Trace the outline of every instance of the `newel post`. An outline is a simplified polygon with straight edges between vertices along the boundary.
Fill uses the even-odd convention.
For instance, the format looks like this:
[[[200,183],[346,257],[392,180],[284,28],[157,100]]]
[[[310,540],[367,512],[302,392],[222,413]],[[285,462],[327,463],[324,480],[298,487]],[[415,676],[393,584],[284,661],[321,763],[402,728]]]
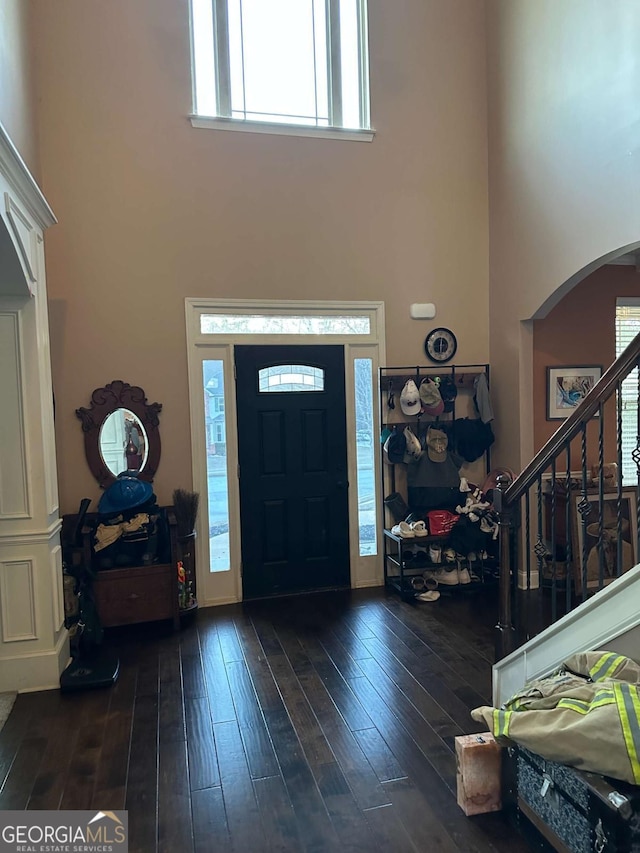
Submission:
[[[494,492],[494,507],[499,517],[499,567],[500,571],[499,580],[499,616],[497,625],[496,644],[496,660],[502,659],[513,650],[514,642],[514,630],[512,620],[511,544],[510,540],[511,526],[511,510],[507,505],[504,495],[512,481],[508,475],[503,473],[497,476],[497,486]]]

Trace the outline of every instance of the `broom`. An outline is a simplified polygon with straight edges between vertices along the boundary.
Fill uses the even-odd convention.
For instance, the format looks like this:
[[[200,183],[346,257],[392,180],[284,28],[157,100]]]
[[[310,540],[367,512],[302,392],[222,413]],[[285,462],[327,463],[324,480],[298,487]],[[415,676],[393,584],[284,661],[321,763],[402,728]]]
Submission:
[[[194,531],[199,507],[199,503],[200,497],[198,493],[181,489],[176,489],[173,493],[173,500],[174,512],[177,524],[177,533],[179,537],[189,536]]]

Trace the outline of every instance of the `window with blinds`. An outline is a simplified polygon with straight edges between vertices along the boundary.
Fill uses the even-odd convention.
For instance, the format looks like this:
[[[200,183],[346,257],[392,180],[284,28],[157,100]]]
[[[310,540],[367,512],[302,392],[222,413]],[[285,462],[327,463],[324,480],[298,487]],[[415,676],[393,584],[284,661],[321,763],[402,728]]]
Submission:
[[[638,428],[638,370],[636,367],[622,383],[622,481],[624,485],[637,484],[638,476],[637,467],[631,456],[637,444]],[[625,297],[617,299],[615,328],[616,340],[616,358],[622,353],[640,331],[640,298]]]

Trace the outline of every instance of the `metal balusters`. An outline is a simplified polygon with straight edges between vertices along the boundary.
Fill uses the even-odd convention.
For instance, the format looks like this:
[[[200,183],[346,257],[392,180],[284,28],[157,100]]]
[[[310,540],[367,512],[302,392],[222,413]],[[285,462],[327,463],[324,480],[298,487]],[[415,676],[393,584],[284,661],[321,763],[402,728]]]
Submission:
[[[542,591],[544,583],[544,563],[548,552],[543,539],[543,511],[542,507],[543,493],[542,477],[540,474],[536,480],[537,496],[537,534],[536,543],[533,549],[537,559],[538,577],[539,593],[537,597],[538,607],[538,624],[544,624],[543,603],[543,598]]]
[[[587,538],[587,523],[589,514],[591,510],[591,506],[587,498],[587,446],[586,423],[581,424],[581,498],[577,505],[578,511],[581,517],[580,521],[582,533],[582,540],[581,591],[582,601],[586,600],[587,594],[587,559],[588,555]]]
[[[518,586],[520,582],[520,578],[518,568],[520,565],[521,547],[521,537],[519,532],[522,526],[521,511],[521,500],[513,509],[509,520],[510,524],[510,564],[513,568],[511,575],[512,629],[512,634],[514,641],[514,646],[522,640],[515,634],[516,626],[522,626],[522,624],[527,622],[526,616],[522,617],[522,610],[518,593]],[[526,613],[526,607],[524,611]]]
[[[598,505],[599,509],[598,532],[598,591],[605,586],[606,544],[604,536],[604,479],[603,475],[604,455],[604,428],[603,405],[601,402],[598,409],[599,416],[598,445],[598,467],[599,471],[598,482]]]
[[[499,620],[497,625],[496,654],[497,660],[505,657],[513,648],[513,636],[514,632],[511,609],[512,596],[511,535],[511,512],[508,508],[504,499],[504,495],[511,481],[508,476],[501,474],[497,476],[497,484],[494,493],[494,506],[499,515],[500,580],[499,601]],[[513,573],[517,575],[517,569]]]
[[[571,455],[571,446],[568,440],[565,445],[566,459],[566,480],[567,486],[566,490],[565,513],[565,612],[569,612],[571,608],[572,572],[572,560],[573,556],[572,545],[572,520],[571,516],[572,498]]]
[[[543,588],[534,597],[540,608],[538,631],[629,569],[631,550],[640,556],[640,338],[639,334],[539,451],[503,495],[502,516],[513,511],[509,533],[514,538],[521,533],[514,528],[513,519],[524,511],[524,548],[520,553],[511,541],[509,571],[511,580],[519,571],[522,616],[534,617],[526,603],[535,606],[526,593],[532,590],[532,572],[535,559]],[[637,384],[636,444],[630,456],[636,471],[637,482],[631,494],[623,479],[623,463],[628,466],[629,460],[622,444],[622,426],[627,426],[622,389],[623,382],[635,369]],[[614,441],[611,431],[614,427],[618,479],[611,480],[606,469],[605,450],[611,459]],[[606,402],[615,395],[617,399],[615,409]],[[572,478],[572,463],[581,470]],[[579,452],[570,445],[575,440],[580,442]],[[510,616],[516,613],[515,603],[511,602]],[[531,490],[538,488],[536,505]],[[631,527],[632,550],[627,527]],[[564,582],[564,597],[558,598]],[[637,507],[632,506],[634,493]],[[503,521],[501,532],[507,532]]]
[[[551,502],[550,521],[551,525],[550,529],[551,539],[551,614],[552,622],[556,621],[558,617],[557,608],[557,574],[556,531],[556,501],[557,497],[556,474],[556,461],[554,457],[551,463]]]
[[[618,512],[618,531],[621,531],[622,479],[622,381],[617,382],[616,409],[616,448],[617,470],[617,490]],[[617,577],[621,573],[622,569],[623,548],[622,547],[622,538],[619,534],[618,538],[617,557]]]
[[[531,590],[531,554],[530,545],[531,539],[530,530],[531,526],[530,519],[530,513],[531,509],[530,502],[530,491],[525,492],[525,544],[524,548],[526,571],[526,589]]]

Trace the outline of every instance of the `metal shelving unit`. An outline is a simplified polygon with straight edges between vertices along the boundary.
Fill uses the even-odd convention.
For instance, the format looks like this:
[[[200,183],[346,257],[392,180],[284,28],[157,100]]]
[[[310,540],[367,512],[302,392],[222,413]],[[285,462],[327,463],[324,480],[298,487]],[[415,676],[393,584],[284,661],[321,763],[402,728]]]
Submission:
[[[484,373],[489,385],[489,364],[401,367],[380,367],[379,372],[380,406],[381,422],[383,427],[411,426],[417,435],[424,424],[447,425],[454,430],[456,418],[460,416],[462,394],[472,397],[476,377]],[[389,525],[385,523],[385,497],[399,490],[396,465],[383,462],[382,491],[382,523],[384,546],[384,573],[385,585],[395,590],[405,599],[412,599],[416,593],[410,581],[426,571],[452,567],[451,563],[442,562],[434,563],[428,559],[429,544],[438,543],[443,549],[447,547],[447,537],[430,536],[407,539],[393,534]],[[458,392],[451,411],[435,417],[424,414],[410,416],[403,413],[400,406],[400,393],[407,379],[413,379],[418,387],[424,378],[448,377],[452,380]],[[468,584],[438,588],[456,590],[472,590],[490,581],[494,581],[497,574],[497,559],[490,557],[484,560],[464,561],[464,566],[480,580]],[[428,553],[424,562],[409,564],[408,555],[422,548]],[[484,476],[489,472],[491,463],[490,448],[484,452],[483,468]],[[393,391],[395,408],[388,409],[389,391]]]

